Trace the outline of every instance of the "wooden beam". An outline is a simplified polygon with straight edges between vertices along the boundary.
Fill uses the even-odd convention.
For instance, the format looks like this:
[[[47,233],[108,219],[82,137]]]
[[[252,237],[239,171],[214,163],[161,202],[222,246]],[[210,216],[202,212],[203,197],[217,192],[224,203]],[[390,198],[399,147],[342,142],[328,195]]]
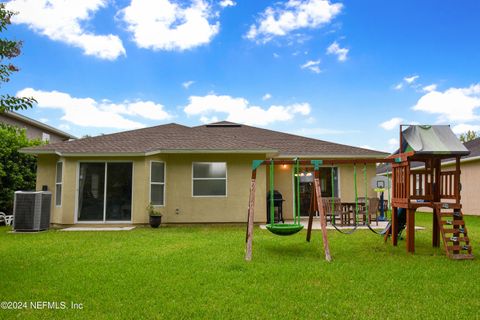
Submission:
[[[252,257],[253,232],[254,226],[254,211],[255,203],[256,181],[256,169],[252,169],[251,182],[249,199],[248,216],[247,221],[246,244],[246,248],[245,261],[251,261]]]
[[[329,158],[325,159],[321,159],[322,165],[346,164],[366,164],[387,163],[395,163],[397,159],[393,158],[354,158],[350,159],[346,158]],[[269,165],[272,161],[276,165],[293,165],[297,163],[296,160],[270,159],[272,160],[265,160],[260,164]],[[311,160],[298,160],[299,165],[312,165]]]
[[[392,230],[391,233],[393,247],[398,245],[398,208],[396,207],[392,207],[391,229]]]
[[[432,231],[432,246],[435,247],[439,247],[440,245],[440,239],[439,224],[438,222],[440,210],[438,207],[434,207],[433,212]]]
[[[312,191],[310,209],[308,222],[307,231],[306,241],[309,242],[310,242],[311,238],[311,234],[313,222],[313,217],[316,210],[316,195],[315,188],[313,188]]]
[[[412,253],[416,252],[415,251],[415,209],[409,209],[411,208],[407,209],[407,213],[406,234],[406,239],[407,237],[406,246],[407,252]]]
[[[326,225],[326,221],[325,214],[322,202],[321,190],[320,183],[319,172],[317,168],[316,168],[314,172],[314,182],[316,197],[317,206],[320,214],[320,221],[322,233],[322,237],[325,255],[325,259],[330,262],[331,258],[328,240]]]

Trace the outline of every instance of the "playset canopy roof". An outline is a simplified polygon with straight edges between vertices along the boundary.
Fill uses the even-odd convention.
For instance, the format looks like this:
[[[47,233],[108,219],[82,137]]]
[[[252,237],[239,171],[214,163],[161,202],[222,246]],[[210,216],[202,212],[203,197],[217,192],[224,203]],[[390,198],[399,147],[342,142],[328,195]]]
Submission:
[[[448,125],[411,125],[401,132],[402,138],[402,152],[408,152],[413,151],[419,155],[446,155],[459,156],[468,155],[470,152],[459,140]]]

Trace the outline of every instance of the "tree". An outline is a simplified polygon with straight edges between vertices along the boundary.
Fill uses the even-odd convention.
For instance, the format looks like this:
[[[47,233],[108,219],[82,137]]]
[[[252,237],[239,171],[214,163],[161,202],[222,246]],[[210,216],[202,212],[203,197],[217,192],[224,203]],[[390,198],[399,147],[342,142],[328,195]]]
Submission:
[[[19,71],[19,70],[16,66],[9,62],[5,62],[5,60],[10,60],[21,54],[22,41],[16,41],[0,38],[0,84],[8,82],[12,74]],[[6,94],[0,94],[0,112],[24,109],[31,108],[36,101],[33,97],[17,97]],[[5,9],[5,3],[0,3],[0,32],[4,32],[11,23],[11,17],[17,13]]]
[[[469,130],[465,133],[461,133],[459,139],[464,143],[473,140],[479,137],[478,133],[472,130]]]
[[[21,129],[16,127],[4,124],[0,124],[0,210],[12,215],[14,192],[18,190],[35,190],[36,168],[37,163],[36,156],[20,153],[19,148],[41,145],[43,143],[39,140],[28,140],[25,129]]]

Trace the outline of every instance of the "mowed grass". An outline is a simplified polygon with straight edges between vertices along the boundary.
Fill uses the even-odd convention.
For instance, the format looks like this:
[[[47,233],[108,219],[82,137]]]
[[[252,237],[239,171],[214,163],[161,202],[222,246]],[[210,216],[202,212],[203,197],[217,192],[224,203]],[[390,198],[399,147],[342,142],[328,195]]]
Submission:
[[[416,255],[407,255],[403,239],[396,248],[384,243],[382,238],[368,231],[358,231],[352,235],[344,235],[331,231],[329,237],[333,260],[330,264],[324,260],[320,231],[314,231],[312,243],[305,243],[305,231],[290,237],[276,236],[255,227],[253,261],[244,262],[245,227],[169,227],[158,229],[140,228],[127,232],[70,232],[50,231],[37,234],[11,234],[6,227],[0,227],[0,301],[60,301],[82,303],[83,310],[35,310],[31,308],[23,310],[0,310],[0,318],[139,319],[145,318],[172,319],[315,319],[323,318],[356,319],[388,318],[395,319],[470,319],[479,317],[480,299],[480,261],[452,261],[446,258],[442,249],[431,248],[431,214],[417,214],[417,225],[426,226],[426,230],[416,232]],[[473,248],[480,250],[480,217],[466,217]]]

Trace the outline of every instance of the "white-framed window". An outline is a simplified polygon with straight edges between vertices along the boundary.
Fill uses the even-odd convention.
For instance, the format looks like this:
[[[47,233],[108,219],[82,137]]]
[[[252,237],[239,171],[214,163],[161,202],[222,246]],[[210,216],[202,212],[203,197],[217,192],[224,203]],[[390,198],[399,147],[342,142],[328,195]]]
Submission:
[[[151,161],[150,180],[150,203],[153,205],[163,206],[165,202],[165,163],[158,161]]]
[[[193,162],[192,167],[192,178],[193,180],[192,193],[194,197],[213,197],[218,196],[223,197],[227,195],[227,166],[225,162]]]
[[[42,141],[47,142],[51,141],[50,140],[50,134],[43,132],[42,135]]]
[[[56,171],[55,190],[55,202],[56,206],[61,206],[62,202],[62,193],[63,173],[63,162],[59,161],[56,165]]]

